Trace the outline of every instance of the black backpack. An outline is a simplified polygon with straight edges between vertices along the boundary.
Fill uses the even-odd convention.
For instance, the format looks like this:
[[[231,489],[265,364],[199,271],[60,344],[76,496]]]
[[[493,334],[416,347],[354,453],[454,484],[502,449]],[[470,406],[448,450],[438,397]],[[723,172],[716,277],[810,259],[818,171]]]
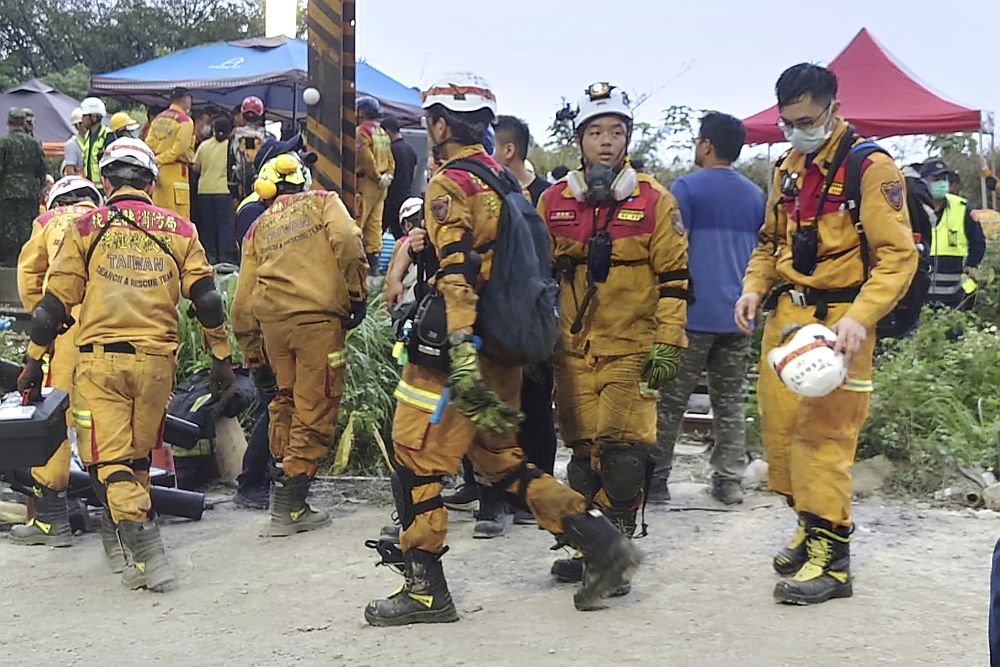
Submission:
[[[876,325],[877,338],[901,338],[913,327],[927,298],[930,281],[931,264],[929,256],[929,246],[932,230],[930,193],[922,180],[908,177],[906,181],[906,204],[912,229],[915,235],[919,235],[920,242],[917,246],[919,253],[917,270],[906,293],[891,311]],[[860,252],[864,268],[864,277],[866,282],[870,274],[870,264],[869,247],[864,229],[860,221],[861,189],[861,167],[867,157],[876,151],[889,155],[882,147],[870,140],[853,145],[845,160],[845,194],[850,215],[860,238]]]
[[[552,274],[549,237],[547,228],[537,211],[524,196],[515,177],[506,170],[500,177],[484,164],[473,159],[462,158],[448,163],[446,168],[467,171],[480,179],[501,197],[502,205],[497,238],[489,247],[476,249],[481,253],[492,248],[493,256],[491,277],[479,295],[475,331],[492,344],[504,361],[517,364],[540,363],[550,359],[559,336],[559,324],[557,312],[558,289]]]

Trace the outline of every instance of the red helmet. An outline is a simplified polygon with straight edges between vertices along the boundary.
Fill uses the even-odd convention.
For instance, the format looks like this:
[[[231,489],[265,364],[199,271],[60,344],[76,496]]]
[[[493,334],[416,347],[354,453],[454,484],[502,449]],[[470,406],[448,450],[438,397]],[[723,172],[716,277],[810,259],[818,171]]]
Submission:
[[[264,116],[264,103],[259,97],[253,96],[249,96],[244,99],[241,106],[241,113],[252,113],[260,116]]]

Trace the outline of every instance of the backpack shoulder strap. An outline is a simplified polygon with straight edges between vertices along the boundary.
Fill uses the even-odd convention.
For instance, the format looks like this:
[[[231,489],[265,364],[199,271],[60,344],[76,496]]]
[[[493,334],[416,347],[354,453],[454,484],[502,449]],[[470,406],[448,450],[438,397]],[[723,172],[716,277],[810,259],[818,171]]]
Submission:
[[[514,188],[514,183],[510,182],[510,176],[505,173],[505,178],[498,177],[496,173],[480,161],[469,158],[460,158],[447,163],[443,169],[457,169],[471,173],[479,178],[488,186],[502,196],[510,193]]]
[[[873,153],[880,152],[888,155],[887,151],[875,142],[867,140],[854,145],[847,156],[845,163],[845,179],[844,190],[847,206],[855,228],[859,236],[861,257],[864,267],[864,278],[867,282],[870,272],[870,265],[869,248],[865,231],[860,219],[861,191],[861,168],[865,160]]]

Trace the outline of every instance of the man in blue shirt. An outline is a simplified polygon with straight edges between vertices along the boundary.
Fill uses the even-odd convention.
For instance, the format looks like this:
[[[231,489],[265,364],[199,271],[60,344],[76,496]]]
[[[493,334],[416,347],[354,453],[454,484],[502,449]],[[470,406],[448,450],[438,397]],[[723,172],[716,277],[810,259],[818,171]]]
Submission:
[[[717,111],[704,115],[695,145],[695,162],[701,169],[678,179],[670,189],[678,201],[682,222],[689,236],[688,265],[695,300],[688,305],[686,326],[689,343],[676,379],[661,390],[658,402],[658,441],[652,452],[655,467],[649,500],[663,502],[668,501],[667,480],[685,409],[703,370],[707,370],[715,443],[711,459],[713,469],[712,496],[729,505],[742,502],[741,478],[746,464],[744,409],[745,376],[749,351],[749,338],[738,331],[733,319],[734,306],[741,293],[744,273],[764,217],[765,196],[760,188],[732,168],[745,142],[745,128],[740,120]]]

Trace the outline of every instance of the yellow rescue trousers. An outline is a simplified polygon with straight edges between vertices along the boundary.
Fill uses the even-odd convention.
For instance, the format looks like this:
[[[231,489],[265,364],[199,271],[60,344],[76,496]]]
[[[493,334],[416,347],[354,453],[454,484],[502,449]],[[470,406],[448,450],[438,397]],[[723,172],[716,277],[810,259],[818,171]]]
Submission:
[[[329,452],[334,436],[339,408],[344,388],[346,363],[345,334],[342,322],[338,318],[318,316],[300,316],[286,321],[261,323],[266,352],[277,381],[277,393],[269,407],[269,446],[273,459],[281,461],[285,476],[292,477],[303,474],[311,477],[315,475],[318,464]]]
[[[191,221],[189,167],[186,163],[177,162],[160,166],[152,195],[153,203],[157,206],[173,211],[185,219]]]
[[[573,459],[589,459],[591,468],[600,475],[602,447],[630,445],[648,448],[656,441],[656,392],[647,388],[640,377],[647,354],[595,357],[588,354],[581,356],[561,351],[555,357],[556,411],[562,437],[567,446],[573,450]],[[611,506],[602,488],[595,497],[596,504],[601,507]],[[637,508],[641,503],[641,496],[636,502]]]
[[[815,398],[801,397],[786,388],[766,360],[769,351],[782,344],[781,334],[786,327],[820,322],[829,328],[843,316],[851,304],[830,304],[825,318],[820,320],[815,317],[816,306],[796,306],[788,295],[781,295],[775,310],[768,315],[763,334],[757,391],[758,409],[761,421],[761,434],[771,489],[793,499],[795,511],[809,513],[831,522],[836,527],[850,527],[852,487],[850,468],[854,461],[859,433],[867,417],[869,400],[872,389],[871,374],[875,336],[872,330],[850,365],[847,383],[825,397]]]
[[[378,182],[365,178],[360,178],[357,183],[358,195],[356,208],[358,209],[358,224],[362,231],[364,250],[366,254],[377,254],[381,252],[382,222],[383,211],[387,190],[379,186]]]
[[[154,354],[139,350],[134,353],[109,352],[99,345],[94,345],[92,352],[81,352],[75,369],[72,400],[72,415],[76,429],[79,455],[87,467],[96,466],[97,480],[106,487],[107,505],[115,523],[125,520],[142,522],[147,520],[151,505],[149,493],[149,461],[152,450],[161,444],[163,425],[176,366],[173,355]]]
[[[72,394],[73,376],[78,356],[78,350],[74,343],[76,328],[72,328],[54,340],[54,350],[49,359],[45,386],[62,390]],[[69,466],[71,455],[69,442],[67,438],[52,455],[45,465],[31,468],[31,473],[34,480],[43,486],[56,490],[63,490],[68,486],[69,476]],[[67,427],[73,426],[72,402],[66,413]]]
[[[443,388],[447,381],[447,374],[409,364],[404,367],[402,377],[395,394],[397,402],[393,425],[396,464],[421,477],[450,475],[457,472],[463,456],[468,455],[477,477],[486,484],[502,481],[523,465],[539,476],[531,480],[523,491],[520,486],[527,477],[518,477],[503,489],[510,494],[522,494],[541,528],[555,534],[562,533],[562,518],[585,511],[584,497],[547,474],[535,470],[533,465],[524,463],[524,454],[516,442],[516,433],[498,437],[490,436],[479,430],[450,404],[444,406],[438,423],[430,423],[432,414],[438,406]],[[442,553],[447,533],[448,513],[443,506],[416,515],[411,525],[401,532],[401,550],[418,549],[432,553]],[[480,362],[483,381],[506,402],[515,406],[520,404],[521,369],[516,366],[498,364],[481,354]],[[419,503],[440,496],[441,483],[433,482],[413,487],[410,493],[412,503]]]

